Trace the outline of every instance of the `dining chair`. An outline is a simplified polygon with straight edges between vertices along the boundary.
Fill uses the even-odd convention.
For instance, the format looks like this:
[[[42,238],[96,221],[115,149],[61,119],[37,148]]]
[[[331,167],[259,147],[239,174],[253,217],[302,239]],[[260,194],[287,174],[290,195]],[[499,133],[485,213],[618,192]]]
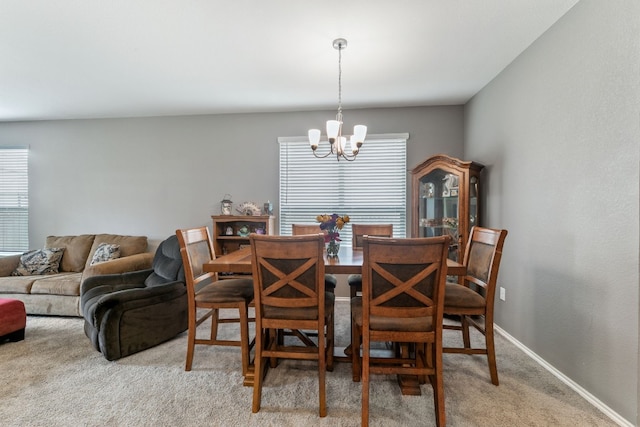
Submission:
[[[248,322],[255,320],[249,318],[248,307],[253,300],[253,280],[249,278],[218,280],[217,273],[203,272],[203,264],[214,259],[215,255],[210,233],[207,227],[192,228],[176,230],[185,272],[188,300],[188,339],[185,371],[191,371],[195,345],[198,344],[228,346],[239,346],[241,350],[242,371],[243,377],[248,373],[250,360],[250,352],[253,344],[250,340]],[[240,340],[218,339],[218,326],[225,323],[239,323],[240,329]],[[197,338],[197,327],[211,317],[211,331],[208,338]],[[220,318],[221,309],[232,309],[237,310],[239,316],[228,318]]]
[[[494,302],[497,279],[504,243],[508,230],[492,229],[475,226],[471,229],[470,236],[464,255],[463,262],[466,268],[466,273],[461,284],[455,283],[447,283],[445,293],[444,311],[445,315],[459,316],[460,324],[446,324],[444,328],[462,331],[463,341],[463,347],[446,347],[442,350],[446,353],[481,354],[487,355],[491,381],[495,386],[499,384],[496,362],[494,339]],[[483,348],[472,348],[470,343],[469,326],[471,325],[485,336],[485,344]]]
[[[323,233],[318,224],[292,224],[292,235],[296,236],[298,235]],[[332,274],[325,274],[325,289],[329,291],[334,292],[337,285],[337,277]]]
[[[418,376],[421,383],[425,383],[428,377],[433,389],[436,422],[438,426],[445,426],[445,408],[442,359],[442,328],[444,297],[447,269],[446,261],[450,237],[412,238],[401,239],[370,237],[363,237],[363,280],[362,297],[353,298],[351,302],[352,320],[352,367],[355,380],[362,379],[362,426],[367,426],[369,418],[370,374],[397,374]],[[391,356],[371,355],[371,342],[395,343],[395,351]]]
[[[352,224],[352,249],[362,249],[362,239],[364,235],[372,236],[393,238],[393,224]],[[355,297],[361,292],[362,286],[362,274],[352,274],[347,277],[347,281],[350,289],[350,294],[351,298]]]
[[[323,259],[324,239],[318,234],[296,236],[280,236],[250,235],[252,255],[256,320],[255,371],[252,412],[256,413],[260,410],[262,389],[268,360],[286,359],[318,360],[319,399],[319,417],[326,417],[326,393],[325,380],[326,370],[333,366],[334,305],[335,295],[324,290],[324,263]],[[311,338],[303,340],[302,345],[297,345],[293,339],[281,341],[279,332],[283,330],[296,331],[314,331],[317,335],[316,342],[310,342]]]

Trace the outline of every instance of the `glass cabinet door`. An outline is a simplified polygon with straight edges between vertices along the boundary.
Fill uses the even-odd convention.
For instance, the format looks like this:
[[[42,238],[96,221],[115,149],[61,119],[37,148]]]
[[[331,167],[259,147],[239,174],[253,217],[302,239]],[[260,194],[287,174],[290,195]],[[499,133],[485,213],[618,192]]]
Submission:
[[[419,179],[420,190],[419,215],[419,237],[431,237],[447,235],[451,237],[452,241],[449,251],[449,258],[458,260],[459,220],[459,175],[440,169],[436,169]]]

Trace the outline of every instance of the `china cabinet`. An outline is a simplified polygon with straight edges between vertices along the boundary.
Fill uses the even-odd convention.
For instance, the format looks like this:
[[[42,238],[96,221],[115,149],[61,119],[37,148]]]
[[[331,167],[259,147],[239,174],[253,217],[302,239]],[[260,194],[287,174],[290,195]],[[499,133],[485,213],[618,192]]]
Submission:
[[[464,253],[471,227],[475,225],[480,225],[480,205],[479,198],[481,189],[480,175],[483,165],[470,161],[464,161],[441,154],[430,157],[412,170],[412,237],[428,237],[446,235],[452,236],[452,240],[449,252],[449,258],[462,263]]]

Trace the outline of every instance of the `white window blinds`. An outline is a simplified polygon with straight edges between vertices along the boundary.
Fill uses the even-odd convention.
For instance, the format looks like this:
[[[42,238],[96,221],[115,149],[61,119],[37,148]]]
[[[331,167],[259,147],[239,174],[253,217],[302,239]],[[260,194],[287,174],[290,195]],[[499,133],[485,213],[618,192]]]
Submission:
[[[28,149],[19,147],[0,147],[0,252],[7,253],[23,252],[29,249],[28,232]]]
[[[408,134],[369,135],[355,161],[337,161],[334,155],[321,159],[314,157],[305,137],[282,137],[278,139],[280,146],[280,200],[279,229],[281,235],[291,235],[291,223],[309,224],[315,223],[316,215],[336,213],[340,215],[349,215],[350,223],[373,224],[393,223],[394,237],[406,237],[406,146]],[[348,223],[340,233],[343,245],[351,245],[351,228]],[[327,148],[326,140],[318,149]]]

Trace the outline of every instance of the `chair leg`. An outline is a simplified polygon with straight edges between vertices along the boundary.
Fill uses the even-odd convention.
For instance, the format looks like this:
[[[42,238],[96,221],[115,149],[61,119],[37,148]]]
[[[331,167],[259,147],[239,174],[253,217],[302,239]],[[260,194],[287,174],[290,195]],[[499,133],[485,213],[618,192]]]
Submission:
[[[469,323],[468,319],[466,315],[461,315],[460,317],[463,339],[464,347],[468,349],[471,348],[470,344],[469,327]]]
[[[210,339],[213,343],[217,338],[218,327],[219,311],[218,309],[213,309],[212,311],[211,320],[212,318],[211,325],[211,332]]]
[[[499,382],[497,368],[495,352],[494,337],[494,333],[493,322],[489,322],[485,320],[485,340],[488,362],[491,379],[492,384],[498,386]]]
[[[327,342],[322,337],[323,330],[318,330],[318,358],[319,356],[318,365],[319,397],[319,417],[325,417],[327,412],[326,403],[326,381],[327,355],[325,343]]]
[[[326,325],[327,330],[326,337],[327,347],[326,351],[327,355],[327,370],[332,373],[334,366],[334,334],[335,330],[334,319],[334,314],[332,313],[327,319],[327,327]]]
[[[186,356],[185,371],[191,371],[193,358],[194,354],[195,342],[196,330],[195,319],[190,319],[189,322],[188,333],[187,354]]]
[[[241,304],[239,308],[240,331],[241,341],[240,345],[241,349],[242,372],[243,378],[247,374],[249,367],[250,354],[249,347],[248,315],[248,308],[246,304]]]
[[[361,360],[360,351],[361,341],[360,337],[362,332],[356,324],[352,323],[352,340],[351,338],[352,346],[351,350],[352,368],[352,378],[353,382],[360,382],[361,378]]]
[[[436,425],[439,427],[444,427],[446,424],[445,401],[444,396],[443,373],[442,360],[442,352],[438,353],[436,345],[433,345],[433,359],[435,371],[434,375],[430,376],[431,383],[433,388],[434,400],[434,406],[436,418]]]
[[[274,346],[271,348],[274,349],[284,344],[284,330],[269,329],[269,339],[264,341],[268,347]],[[270,368],[276,368],[279,360],[275,357],[270,357]]]
[[[428,351],[426,343],[415,343],[415,361],[416,367],[423,369],[432,366],[428,364],[428,360],[426,353]],[[428,379],[428,375],[419,375],[419,384],[425,384]]]
[[[369,345],[369,341],[368,337],[363,337],[362,352],[362,412],[361,427],[368,427],[369,423],[369,384],[370,380],[369,375],[369,365],[370,361],[369,352],[370,352]]]
[[[262,351],[264,344],[263,340],[268,341],[264,335],[266,331],[256,330],[255,354],[254,369],[253,401],[252,404],[252,412],[256,413],[260,410],[261,402],[261,395],[263,379],[264,375],[263,376],[264,363],[262,355]]]

